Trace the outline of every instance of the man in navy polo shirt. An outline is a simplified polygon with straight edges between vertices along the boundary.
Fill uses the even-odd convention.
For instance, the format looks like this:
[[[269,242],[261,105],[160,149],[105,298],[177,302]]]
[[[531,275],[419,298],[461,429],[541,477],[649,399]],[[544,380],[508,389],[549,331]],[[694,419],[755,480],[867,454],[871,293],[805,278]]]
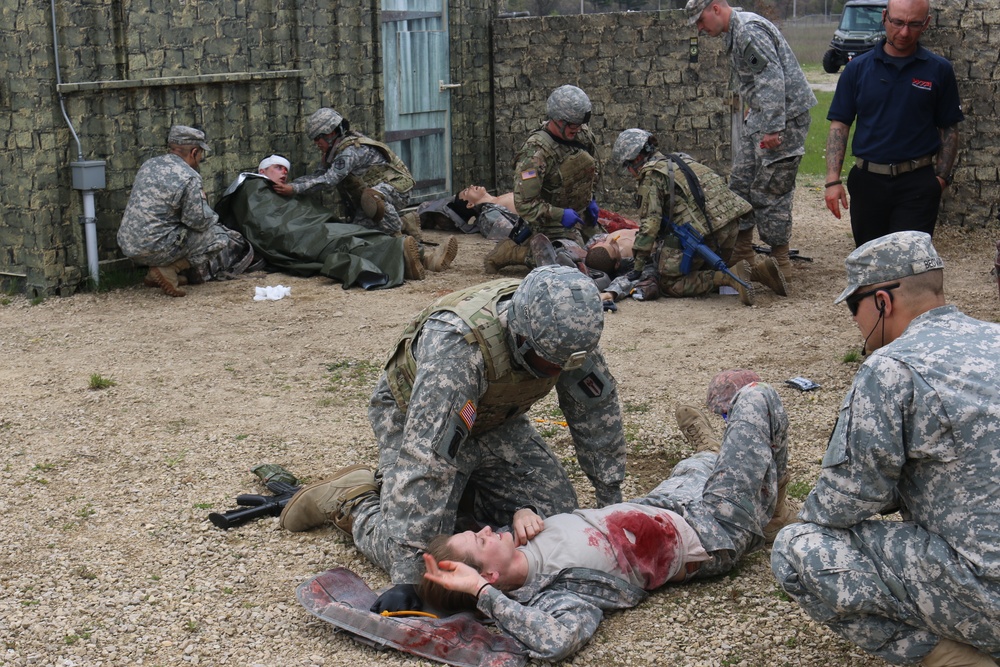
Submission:
[[[942,192],[950,184],[958,145],[958,124],[963,118],[955,76],[950,62],[919,45],[919,38],[930,23],[929,0],[890,0],[882,15],[887,35],[879,46],[849,62],[842,73],[827,117],[831,122],[826,151],[827,170],[826,205],[839,220],[841,206],[848,209],[848,198],[840,178],[851,124],[857,119],[852,148],[856,161],[846,181],[851,197],[851,225],[856,246],[895,231],[916,230],[933,234]]]

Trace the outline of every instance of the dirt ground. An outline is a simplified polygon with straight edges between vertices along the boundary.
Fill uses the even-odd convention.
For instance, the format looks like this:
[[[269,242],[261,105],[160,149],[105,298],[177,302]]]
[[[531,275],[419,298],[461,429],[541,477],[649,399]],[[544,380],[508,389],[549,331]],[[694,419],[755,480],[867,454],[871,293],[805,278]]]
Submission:
[[[478,236],[464,236],[454,269],[387,291],[345,290],[328,280],[259,273],[192,288],[186,298],[173,299],[144,287],[46,300],[34,305],[22,297],[7,297],[0,308],[0,450],[3,456],[0,502],[0,662],[4,665],[306,665],[429,664],[408,656],[362,647],[306,613],[294,599],[296,584],[334,565],[351,567],[376,589],[389,581],[331,527],[300,535],[282,532],[272,517],[224,533],[205,520],[209,511],[230,508],[237,494],[261,490],[248,468],[263,462],[280,463],[302,477],[316,478],[347,464],[377,462],[376,448],[366,417],[367,400],[385,354],[410,316],[444,292],[485,280],[481,261],[491,244]],[[672,415],[679,400],[703,401],[708,380],[721,368],[751,367],[777,387],[790,415],[793,489],[800,496],[811,488],[837,409],[859,363],[843,360],[862,340],[845,307],[831,304],[844,283],[842,259],[853,248],[848,225],[825,212],[819,183],[799,181],[793,245],[814,261],[796,263],[790,298],[778,298],[761,288],[755,308],[743,307],[734,296],[621,303],[619,312],[607,316],[602,343],[618,381],[630,447],[625,496],[641,494],[667,475],[673,463],[689,453]],[[638,608],[609,615],[592,642],[567,665],[799,665],[854,666],[879,664],[809,620],[776,588],[765,552],[751,556],[734,575],[659,591]],[[972,231],[941,229],[935,243],[946,262],[946,294],[968,314],[992,321],[1000,320],[997,286],[991,275],[997,229]],[[555,402],[549,399],[532,412],[574,478],[585,506],[593,502],[591,489],[576,464],[566,430],[556,424]],[[292,295],[278,302],[253,302],[254,286],[290,285]],[[782,382],[803,375],[823,387],[804,394]],[[93,374],[115,383],[105,389],[90,389]]]

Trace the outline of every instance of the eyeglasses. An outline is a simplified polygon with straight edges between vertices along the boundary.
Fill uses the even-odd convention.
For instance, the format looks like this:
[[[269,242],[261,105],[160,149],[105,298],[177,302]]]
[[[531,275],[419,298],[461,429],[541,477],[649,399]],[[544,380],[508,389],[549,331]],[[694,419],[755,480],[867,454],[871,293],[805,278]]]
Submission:
[[[886,14],[886,20],[894,27],[901,30],[904,26],[915,31],[924,29],[928,22],[929,16],[921,21],[917,21],[905,22],[899,19],[890,18]]]
[[[856,293],[848,297],[845,301],[852,315],[856,316],[858,311],[860,302],[866,298],[874,295],[879,292],[884,291],[890,294],[891,301],[891,291],[900,286],[899,282]]]
[[[561,366],[547,360],[537,353],[525,337],[518,333],[517,340],[519,346],[518,350],[524,360],[535,372],[544,377],[554,377],[563,371],[576,370],[582,366],[587,356],[587,352],[579,351],[572,353],[565,363]]]

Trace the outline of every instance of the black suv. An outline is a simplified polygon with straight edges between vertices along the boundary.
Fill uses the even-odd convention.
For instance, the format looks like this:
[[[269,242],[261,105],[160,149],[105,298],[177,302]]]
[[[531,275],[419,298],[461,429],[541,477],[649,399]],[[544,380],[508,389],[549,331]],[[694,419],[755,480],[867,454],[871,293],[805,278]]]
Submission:
[[[841,21],[830,44],[831,48],[823,55],[823,68],[828,73],[836,73],[853,58],[870,50],[885,36],[885,30],[882,21],[882,13],[886,8],[888,0],[849,0],[844,6]]]

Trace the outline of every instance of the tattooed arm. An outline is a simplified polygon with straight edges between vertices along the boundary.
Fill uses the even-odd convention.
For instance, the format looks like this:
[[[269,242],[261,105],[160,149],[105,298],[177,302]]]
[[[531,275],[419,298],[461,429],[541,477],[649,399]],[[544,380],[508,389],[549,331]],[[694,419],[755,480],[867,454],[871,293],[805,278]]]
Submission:
[[[942,190],[949,184],[957,153],[958,145],[958,129],[956,124],[951,126],[939,129],[941,137],[942,144],[937,156],[935,169],[935,173],[940,183]]]
[[[845,210],[849,208],[846,190],[840,182],[847,146],[850,126],[840,121],[831,121],[826,148],[826,160],[827,168],[826,175],[827,183],[835,183],[825,188],[825,200],[827,207],[837,219],[841,219],[841,205]]]

